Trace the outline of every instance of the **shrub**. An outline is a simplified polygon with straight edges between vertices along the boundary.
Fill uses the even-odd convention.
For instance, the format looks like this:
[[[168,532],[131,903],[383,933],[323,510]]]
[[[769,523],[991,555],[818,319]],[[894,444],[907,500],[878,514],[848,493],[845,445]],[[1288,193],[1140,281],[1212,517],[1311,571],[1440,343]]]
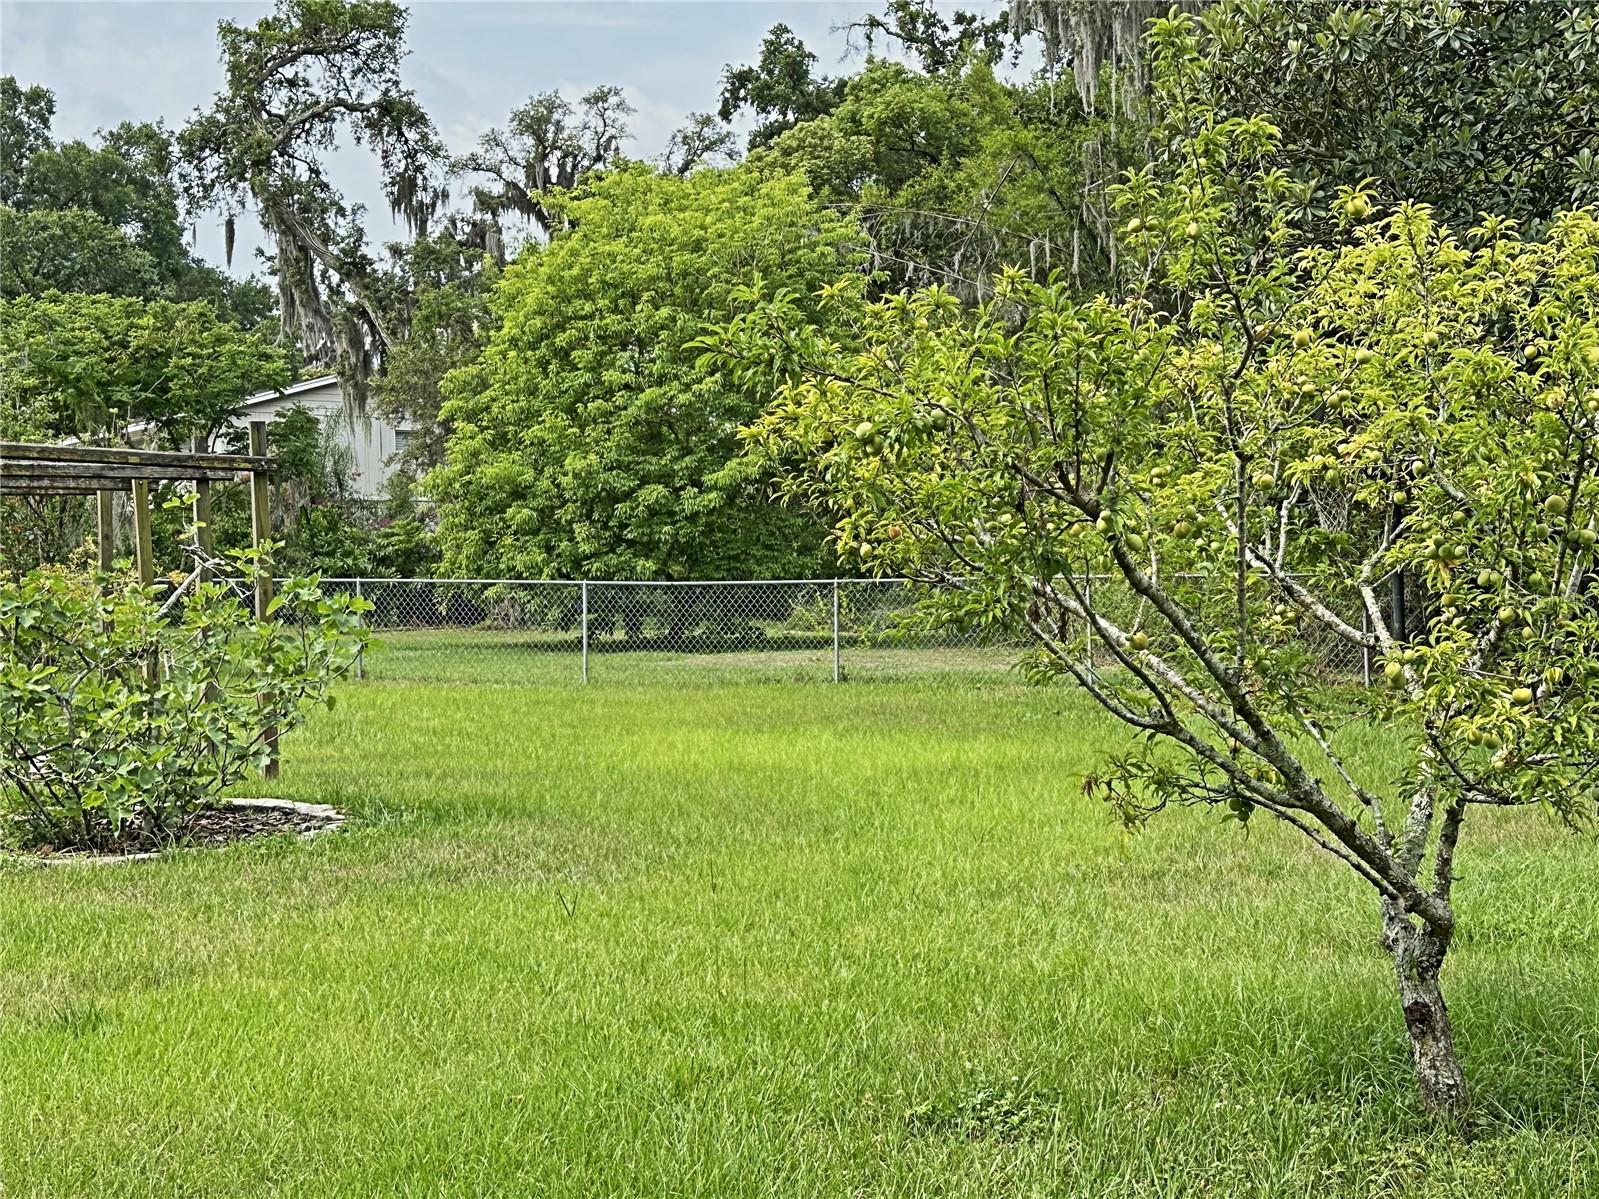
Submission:
[[[288,731],[315,703],[333,704],[328,686],[349,665],[365,640],[358,600],[324,596],[314,580],[292,579],[280,588],[267,621],[257,621],[230,584],[207,582],[166,612],[155,588],[104,589],[87,579],[35,570],[15,582],[0,582],[0,631],[6,650],[0,665],[0,814],[6,839],[29,845],[91,849],[160,847],[184,840],[194,815],[267,758],[266,726]],[[248,578],[260,568],[249,555],[240,555]]]

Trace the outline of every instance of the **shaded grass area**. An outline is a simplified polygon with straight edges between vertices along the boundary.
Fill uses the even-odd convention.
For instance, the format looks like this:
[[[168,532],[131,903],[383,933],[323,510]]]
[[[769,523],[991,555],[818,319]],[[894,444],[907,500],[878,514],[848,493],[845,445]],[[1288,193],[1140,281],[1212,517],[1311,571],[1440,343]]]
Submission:
[[[1129,839],[1079,793],[1081,776],[1120,735],[1067,692],[1014,687],[474,688],[373,683],[345,688],[338,707],[289,740],[278,794],[347,807],[353,830],[312,843],[277,842],[117,868],[0,868],[0,1190],[13,1195],[546,1195],[1583,1196],[1599,1193],[1599,935],[1595,847],[1524,815],[1485,821],[1467,837],[1460,896],[1465,932],[1446,978],[1480,1113],[1466,1130],[1437,1128],[1414,1113],[1400,1023],[1368,896],[1344,870],[1259,820],[1246,836],[1206,814],[1178,814]],[[1365,767],[1381,775],[1384,742],[1371,737]]]

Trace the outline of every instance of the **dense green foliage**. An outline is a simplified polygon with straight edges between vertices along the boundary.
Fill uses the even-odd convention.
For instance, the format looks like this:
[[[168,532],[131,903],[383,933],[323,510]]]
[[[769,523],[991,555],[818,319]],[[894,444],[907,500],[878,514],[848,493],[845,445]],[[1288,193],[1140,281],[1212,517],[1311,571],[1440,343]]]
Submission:
[[[231,320],[253,328],[270,313],[270,298],[255,280],[235,280],[195,257],[188,249],[177,181],[179,162],[171,134],[160,124],[125,122],[99,135],[97,146],[79,140],[56,143],[50,133],[56,100],[46,88],[22,88],[13,77],[0,79],[0,297],[39,296],[50,290],[110,294],[181,301],[206,300]]]
[[[174,447],[217,430],[250,392],[286,385],[291,380],[285,352],[265,337],[222,321],[208,304],[80,294],[0,300],[0,426],[9,440],[49,440],[68,435],[87,435],[148,421],[159,443]]]
[[[266,760],[270,748],[264,730],[272,724],[287,733],[315,703],[328,702],[328,688],[366,641],[356,601],[325,597],[310,580],[290,579],[279,588],[268,621],[255,622],[231,584],[206,583],[185,596],[176,617],[167,616],[153,588],[104,589],[87,579],[37,571],[16,582],[0,581],[0,635],[8,649],[0,664],[0,817],[4,839],[57,849],[158,848],[183,841],[192,816]],[[243,556],[237,565],[247,587],[261,568]]]
[[[772,26],[761,46],[756,64],[725,68],[719,115],[725,123],[747,108],[758,120],[747,141],[751,150],[768,145],[784,132],[800,124],[826,115],[840,101],[847,81],[813,75],[816,57],[786,24]]]
[[[400,255],[392,288],[402,300],[408,336],[392,345],[381,374],[373,383],[373,406],[378,413],[405,423],[412,433],[402,464],[414,477],[439,464],[443,457],[446,428],[440,419],[443,380],[451,370],[470,364],[481,351],[496,320],[487,300],[501,272],[495,257],[477,245],[457,227],[448,226],[439,233],[414,240]]]
[[[547,248],[530,247],[506,273],[493,298],[498,325],[480,359],[446,378],[443,418],[453,424],[445,466],[428,478],[428,492],[443,505],[439,536],[449,571],[500,577],[777,577],[819,566],[820,532],[800,515],[783,511],[762,500],[752,464],[738,453],[736,430],[759,412],[766,393],[760,386],[699,369],[695,341],[706,322],[726,310],[737,291],[761,277],[806,296],[852,265],[852,225],[811,203],[803,180],[743,170],[698,172],[680,179],[637,166],[611,172],[572,196],[559,210],[569,225]]]
[[[177,183],[179,164],[172,137],[161,124],[125,122],[87,142],[53,140],[54,97],[46,88],[24,86],[0,76],[0,436],[13,440],[51,440],[66,436],[139,440],[160,448],[176,448],[219,427],[245,394],[289,381],[291,353],[252,333],[271,312],[271,296],[254,278],[237,280],[195,257],[188,247]],[[81,544],[93,515],[81,499],[0,499],[0,559],[11,576],[41,562],[62,561]]]
[[[1426,202],[1453,228],[1470,228],[1484,212],[1515,220],[1534,233],[1559,210],[1599,201],[1599,7],[1589,2],[1392,0],[1379,5],[1351,5],[1331,0],[1227,0],[1203,12],[1197,73],[1208,102],[1235,116],[1263,115],[1282,133],[1277,158],[1292,175],[1318,184],[1312,196],[1328,202],[1337,188],[1371,178],[1388,199]]]
[[[36,85],[24,87],[12,75],[0,76],[0,201],[9,205],[20,195],[27,166],[34,154],[49,147],[51,126],[55,109],[55,99],[49,89]]]
[[[165,280],[175,282],[190,262],[174,184],[175,158],[170,135],[159,125],[125,123],[101,135],[100,145],[93,147],[79,140],[39,148],[27,159],[17,193],[7,201],[25,211],[76,211],[94,214],[108,228],[126,232],[130,240],[152,258]]]
[[[159,290],[158,271],[154,259],[128,236],[93,213],[78,209],[18,212],[10,207],[0,207],[0,244],[5,251],[0,260],[0,298],[41,295],[51,290],[124,296],[145,296]]]
[[[971,298],[986,292],[993,270],[1015,264],[1044,277],[1055,267],[1067,271],[1075,284],[1086,289],[1103,281],[1110,267],[1109,245],[1083,201],[1086,168],[1099,163],[1087,155],[1087,145],[1112,141],[1117,134],[1106,121],[1087,119],[1074,93],[1059,93],[1044,83],[1023,87],[999,81],[986,61],[932,76],[892,61],[874,60],[846,82],[831,111],[774,136],[766,155],[784,168],[803,171],[820,199],[856,213],[869,238],[880,289],[891,291],[909,285],[941,283]]]

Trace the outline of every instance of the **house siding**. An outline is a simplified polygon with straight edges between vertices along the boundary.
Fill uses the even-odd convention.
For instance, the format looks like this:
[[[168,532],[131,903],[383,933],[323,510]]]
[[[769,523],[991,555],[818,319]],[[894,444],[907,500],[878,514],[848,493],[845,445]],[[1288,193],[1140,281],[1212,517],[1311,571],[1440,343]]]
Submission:
[[[341,389],[336,379],[328,378],[284,392],[260,392],[245,401],[240,415],[233,419],[234,426],[245,427],[252,420],[270,420],[281,412],[298,407],[311,411],[325,426],[332,422],[342,443],[352,454],[354,473],[353,486],[356,497],[367,499],[383,498],[389,479],[395,472],[389,461],[398,451],[397,433],[405,429],[372,414],[346,419]]]

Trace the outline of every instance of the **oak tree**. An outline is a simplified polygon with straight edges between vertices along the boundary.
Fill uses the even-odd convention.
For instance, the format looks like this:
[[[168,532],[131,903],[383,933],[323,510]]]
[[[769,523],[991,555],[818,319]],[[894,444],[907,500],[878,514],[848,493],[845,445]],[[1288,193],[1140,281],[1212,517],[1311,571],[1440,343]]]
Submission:
[[[189,204],[222,209],[230,254],[236,213],[252,205],[273,245],[282,326],[311,364],[336,364],[351,408],[365,408],[367,380],[393,339],[379,291],[380,270],[364,234],[362,209],[349,204],[328,176],[321,156],[346,137],[370,151],[377,161],[392,210],[411,230],[424,231],[443,199],[435,169],[444,154],[430,119],[400,77],[407,15],[400,5],[384,0],[280,0],[271,14],[248,26],[224,20],[217,27],[227,82],[209,109],[196,114],[179,134]]]

